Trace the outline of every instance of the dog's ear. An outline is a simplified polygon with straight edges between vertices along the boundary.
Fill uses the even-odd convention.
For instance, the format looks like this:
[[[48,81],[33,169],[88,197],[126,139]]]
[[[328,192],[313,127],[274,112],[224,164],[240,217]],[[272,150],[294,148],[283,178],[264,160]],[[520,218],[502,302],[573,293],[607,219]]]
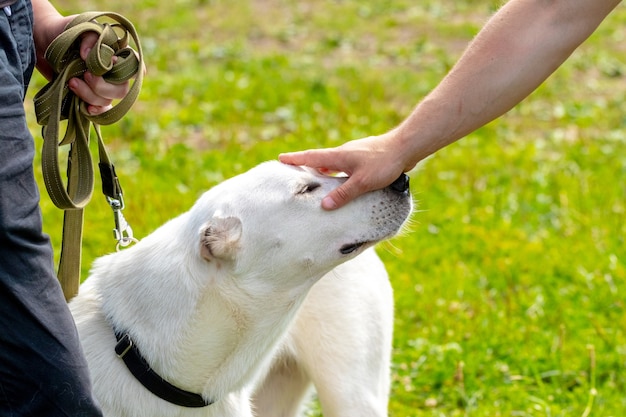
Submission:
[[[233,258],[238,245],[242,230],[242,225],[240,219],[233,217],[228,217],[224,218],[214,218],[203,225],[200,232],[201,242],[200,254],[204,258],[209,261],[216,258],[225,259]]]

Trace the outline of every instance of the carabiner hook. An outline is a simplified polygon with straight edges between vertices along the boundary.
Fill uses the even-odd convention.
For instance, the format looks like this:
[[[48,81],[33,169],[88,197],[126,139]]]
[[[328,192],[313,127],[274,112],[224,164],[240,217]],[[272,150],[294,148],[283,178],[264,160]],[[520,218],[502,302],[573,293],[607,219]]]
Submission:
[[[115,225],[113,232],[114,237],[118,243],[115,250],[119,251],[120,247],[123,248],[137,242],[137,239],[133,237],[133,231],[123,215],[122,211],[124,207],[123,195],[119,194],[119,199],[107,197],[107,200],[113,210]]]

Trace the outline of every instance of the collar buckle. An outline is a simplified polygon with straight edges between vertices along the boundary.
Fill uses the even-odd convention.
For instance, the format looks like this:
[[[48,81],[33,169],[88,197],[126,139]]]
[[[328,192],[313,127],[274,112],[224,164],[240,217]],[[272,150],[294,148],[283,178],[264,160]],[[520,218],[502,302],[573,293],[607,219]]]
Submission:
[[[130,337],[126,332],[118,341],[118,342],[115,347],[115,350],[116,354],[119,358],[123,359],[126,354],[132,349],[133,345],[132,339]]]

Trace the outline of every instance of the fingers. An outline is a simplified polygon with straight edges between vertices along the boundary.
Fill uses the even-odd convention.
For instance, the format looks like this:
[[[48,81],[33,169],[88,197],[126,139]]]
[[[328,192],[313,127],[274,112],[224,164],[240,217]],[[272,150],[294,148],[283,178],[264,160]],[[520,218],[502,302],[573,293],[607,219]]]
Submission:
[[[88,109],[89,113],[94,115],[102,113],[112,107],[113,99],[123,98],[128,91],[128,87],[127,83],[120,85],[115,85],[108,83],[101,77],[95,76],[87,72],[83,76],[83,78],[72,78],[68,83],[68,88],[86,103],[88,103]]]
[[[125,97],[130,88],[130,83],[114,84],[107,82],[103,77],[94,75],[89,72],[85,72],[81,78],[72,78],[68,83],[68,88],[86,103],[88,103],[87,109],[91,115],[95,115],[103,113],[111,108],[113,100]],[[80,55],[83,60],[87,59],[89,53],[97,41],[98,37],[95,32],[87,32],[82,38],[80,48]],[[118,58],[113,57],[113,63]]]
[[[391,142],[392,136],[381,136],[364,138],[347,142],[337,148],[315,149],[278,155],[279,160],[284,163],[295,165],[305,165],[316,169],[322,173],[333,172],[342,172],[348,175],[348,179],[341,185],[329,193],[322,201],[322,208],[329,210],[340,208],[364,193],[385,187],[392,183],[404,171],[406,164],[404,160],[407,153],[404,148]]]
[[[279,154],[279,160],[284,163],[292,165],[304,165],[313,168],[320,168],[331,172],[337,168],[334,164],[332,156],[333,154],[331,150],[325,149],[320,149],[318,150],[311,150]]]
[[[302,155],[307,151],[303,151],[301,152],[283,153],[279,154],[279,161],[286,164],[293,165],[303,165],[303,162],[306,158]]]
[[[279,154],[279,160],[284,163],[292,165],[304,165],[309,167],[318,169],[322,174],[329,174],[339,172],[343,172],[350,174],[348,167],[337,160],[340,155],[331,149],[319,149]],[[333,210],[341,207],[362,193],[358,180],[350,177],[344,184],[330,192],[322,201],[322,208],[329,210]]]
[[[343,151],[339,148],[330,148],[326,149],[315,149],[290,153],[279,154],[279,159],[281,162],[293,165],[302,165],[314,168],[324,174],[330,174],[340,172],[346,173],[349,177],[343,184],[329,193],[322,201],[322,208],[329,210],[333,210],[341,207],[365,192],[370,190],[367,186],[367,182],[361,181],[360,176],[351,174],[358,172],[358,164],[354,166],[354,161],[350,161],[350,154]]]

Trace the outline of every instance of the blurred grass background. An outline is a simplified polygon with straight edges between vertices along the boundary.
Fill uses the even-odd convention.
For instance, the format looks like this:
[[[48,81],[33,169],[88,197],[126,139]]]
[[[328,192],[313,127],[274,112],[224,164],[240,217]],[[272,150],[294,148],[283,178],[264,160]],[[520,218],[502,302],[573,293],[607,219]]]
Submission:
[[[390,272],[397,299],[390,416],[626,416],[626,246],[626,117],[623,104],[626,96],[626,12],[621,5],[555,75],[526,101],[501,118],[435,155],[412,174],[412,188],[419,205],[411,231],[378,249]],[[89,10],[112,10],[133,20],[142,38],[148,70],[140,100],[120,124],[102,129],[125,191],[127,219],[141,238],[166,220],[188,209],[200,193],[222,180],[287,151],[331,146],[391,129],[437,84],[499,3],[491,0],[450,1],[368,0],[204,0],[138,1],[60,0],[54,4],[66,14]],[[112,214],[103,197],[96,194],[86,213],[83,277],[94,258],[114,250]],[[45,229],[51,236],[56,250],[60,244],[62,215],[50,202],[41,183]],[[31,96],[44,82],[37,77],[31,86]],[[32,129],[41,148],[39,129],[32,119]],[[310,415],[320,415],[314,405]]]

